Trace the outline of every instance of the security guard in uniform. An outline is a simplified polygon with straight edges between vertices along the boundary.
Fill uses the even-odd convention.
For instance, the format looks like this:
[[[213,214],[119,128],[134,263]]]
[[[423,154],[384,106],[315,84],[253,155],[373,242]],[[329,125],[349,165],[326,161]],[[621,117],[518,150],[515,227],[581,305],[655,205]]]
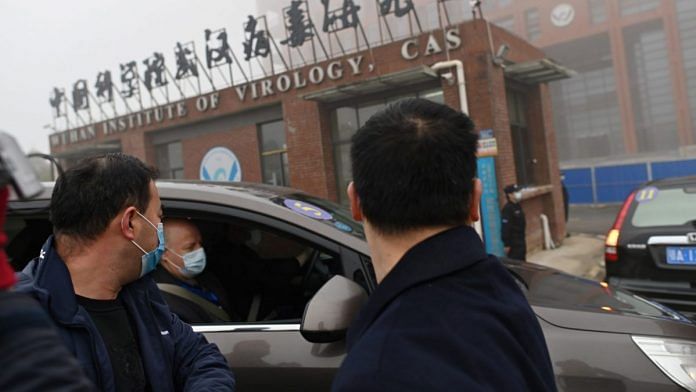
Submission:
[[[504,244],[506,255],[513,259],[524,260],[526,256],[526,248],[525,233],[526,221],[524,213],[520,204],[522,198],[521,189],[517,184],[505,186],[504,190],[507,200],[502,210],[502,240]]]

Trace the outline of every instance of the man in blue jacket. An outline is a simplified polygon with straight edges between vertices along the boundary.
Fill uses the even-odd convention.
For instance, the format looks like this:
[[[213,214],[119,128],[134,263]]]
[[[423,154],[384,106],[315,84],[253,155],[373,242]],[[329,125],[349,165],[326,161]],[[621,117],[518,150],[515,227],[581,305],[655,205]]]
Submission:
[[[482,191],[480,181],[475,178],[477,138],[473,131],[473,124],[467,116],[448,107],[425,100],[414,99],[401,101],[372,116],[353,138],[351,150],[353,181],[347,189],[354,219],[363,221],[378,285],[347,334],[348,354],[334,381],[333,391],[552,391],[556,389],[549,355],[539,323],[513,277],[495,257],[487,254],[478,235],[469,225],[479,219],[479,203]]]
[[[87,376],[100,390],[159,391],[190,390],[234,391],[234,378],[219,350],[171,313],[149,274],[157,265],[165,247],[161,215],[161,205],[154,181],[155,173],[136,158],[120,154],[109,154],[84,160],[58,178],[52,195],[50,217],[55,232],[45,243],[38,258],[32,261],[19,276],[17,290],[34,296],[53,319],[67,347],[77,359]]]

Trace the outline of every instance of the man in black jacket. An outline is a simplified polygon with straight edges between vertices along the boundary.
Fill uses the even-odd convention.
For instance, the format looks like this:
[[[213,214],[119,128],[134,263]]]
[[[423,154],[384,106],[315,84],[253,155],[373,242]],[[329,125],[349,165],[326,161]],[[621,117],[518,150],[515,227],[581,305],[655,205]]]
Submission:
[[[378,285],[361,313],[349,330],[347,338],[348,354],[334,381],[333,391],[552,391],[556,389],[550,360],[540,325],[513,277],[494,256],[487,255],[480,238],[469,224],[479,219],[478,208],[482,190],[480,181],[475,178],[477,137],[472,131],[474,125],[467,116],[448,107],[425,100],[415,99],[401,101],[374,115],[353,137],[351,152],[354,181],[347,189],[354,219],[363,221]]]
[[[517,184],[505,186],[504,190],[507,201],[503,208],[501,215],[502,225],[501,229],[502,233],[502,240],[505,247],[505,252],[508,257],[519,260],[525,260],[526,256],[526,220],[525,215],[520,203],[522,196],[521,190]]]
[[[5,187],[0,190],[0,370],[0,391],[24,392],[39,391],[68,391],[72,392],[97,390],[80,369],[80,365],[70,353],[55,329],[54,325],[39,303],[32,298],[12,291],[16,280],[14,271],[8,262],[4,248],[7,238],[3,230],[8,194],[9,190]]]
[[[50,217],[55,233],[47,239],[38,257],[30,262],[18,276],[17,291],[31,295],[39,302],[54,322],[64,343],[77,359],[87,377],[102,391],[155,391],[196,390],[234,391],[235,381],[226,361],[217,347],[171,313],[150,275],[157,265],[166,245],[161,221],[162,211],[158,191],[154,181],[156,173],[135,157],[119,154],[106,154],[85,159],[60,175],[53,190],[50,206]]]

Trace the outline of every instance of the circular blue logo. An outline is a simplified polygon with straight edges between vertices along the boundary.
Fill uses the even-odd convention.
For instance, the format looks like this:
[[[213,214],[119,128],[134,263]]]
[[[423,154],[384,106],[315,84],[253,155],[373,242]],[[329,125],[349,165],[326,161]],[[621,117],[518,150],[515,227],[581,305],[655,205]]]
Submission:
[[[316,206],[300,201],[292,199],[287,199],[283,202],[286,207],[295,212],[313,219],[322,220],[329,220],[333,218],[331,214]]]
[[[202,159],[200,167],[200,179],[207,181],[241,181],[242,177],[241,165],[235,154],[230,150],[224,147],[216,147],[209,150]]]

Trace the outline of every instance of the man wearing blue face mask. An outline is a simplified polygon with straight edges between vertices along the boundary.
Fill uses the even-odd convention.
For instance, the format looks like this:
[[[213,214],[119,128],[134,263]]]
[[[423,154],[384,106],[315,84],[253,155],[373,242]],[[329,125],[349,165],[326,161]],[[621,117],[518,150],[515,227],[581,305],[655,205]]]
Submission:
[[[102,391],[153,391],[200,390],[234,391],[234,378],[218,348],[209,343],[171,312],[150,274],[157,266],[165,251],[166,244],[159,195],[154,181],[156,173],[137,159],[123,154],[108,154],[103,156],[85,159],[61,175],[56,182],[50,203],[50,216],[54,235],[48,238],[38,258],[31,261],[18,277],[17,290],[34,296],[53,319],[64,343],[77,359],[88,378]]]
[[[202,323],[236,321],[239,317],[233,317],[234,313],[229,304],[227,295],[223,286],[213,273],[209,273],[206,269],[206,254],[202,244],[200,231],[194,223],[185,219],[167,218],[165,228],[165,236],[167,240],[167,246],[159,266],[152,275],[173,313],[177,314],[183,321],[190,323]]]

